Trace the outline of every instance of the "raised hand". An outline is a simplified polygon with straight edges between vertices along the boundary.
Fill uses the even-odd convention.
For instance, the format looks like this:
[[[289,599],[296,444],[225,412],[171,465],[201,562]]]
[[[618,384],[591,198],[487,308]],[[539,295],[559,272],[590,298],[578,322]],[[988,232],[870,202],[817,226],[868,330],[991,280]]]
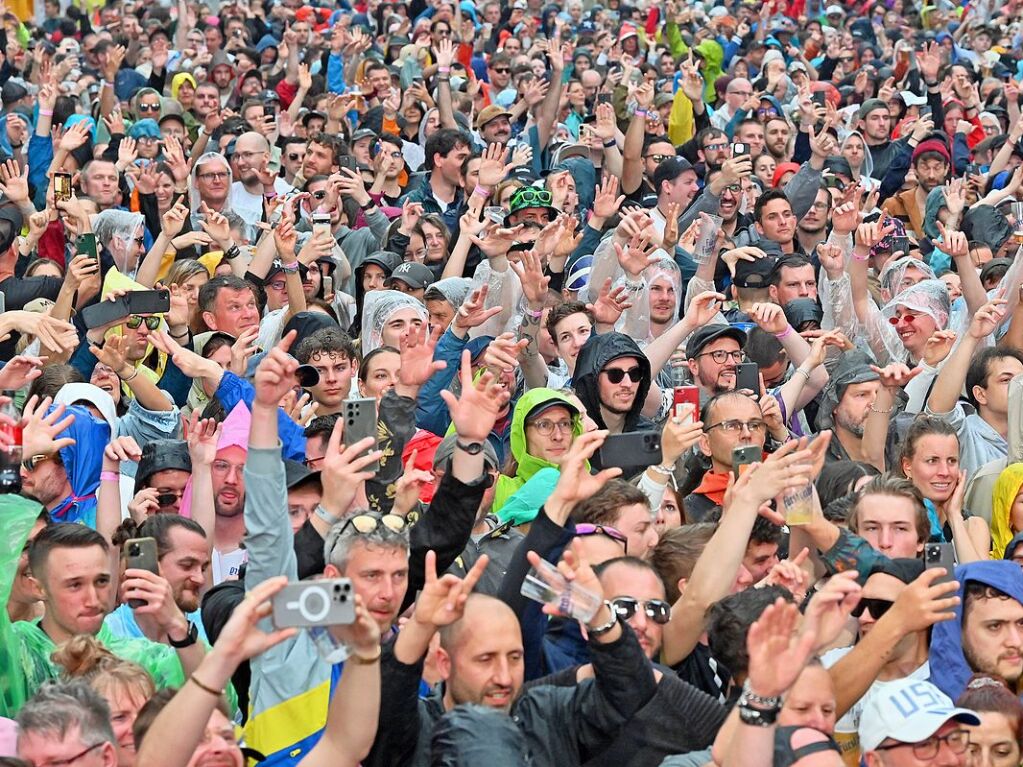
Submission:
[[[291,331],[274,347],[266,355],[257,368],[254,379],[255,403],[265,408],[276,408],[288,391],[298,386],[295,372],[299,363],[288,352],[297,335],[297,331]]]
[[[593,216],[605,220],[614,216],[626,199],[624,195],[618,195],[620,180],[614,175],[608,175],[603,178],[601,185],[597,187],[593,207]]]
[[[842,248],[838,245],[824,244],[819,244],[817,250],[817,255],[830,280],[835,280],[841,277],[844,272],[845,260]]]
[[[472,442],[481,442],[487,439],[501,411],[506,407],[511,394],[490,371],[484,372],[477,380],[473,381],[471,358],[468,350],[464,350],[462,357],[460,376],[461,389],[460,396],[456,398],[452,392],[445,390],[440,393],[447,406],[456,432],[462,440]]]
[[[21,354],[10,359],[0,371],[0,390],[19,390],[40,376],[46,360],[45,358]]]
[[[1007,300],[1000,298],[995,298],[982,306],[973,317],[969,329],[969,335],[976,340],[980,341],[992,335],[1004,319],[1007,309]]]
[[[627,246],[623,246],[617,242],[613,243],[619,263],[627,275],[633,280],[637,279],[647,267],[657,262],[659,258],[655,253],[658,248],[657,244],[651,244],[652,237],[650,233],[642,233],[632,237]]]
[[[557,517],[563,522],[576,504],[598,492],[608,481],[621,475],[621,469],[617,467],[605,469],[595,474],[590,474],[587,463],[604,442],[608,434],[608,430],[598,430],[582,434],[573,441],[560,466],[560,474],[554,490],[545,505],[548,513],[553,518]]]
[[[612,289],[612,279],[607,277],[599,292],[597,302],[587,304],[587,308],[593,313],[595,321],[598,325],[612,326],[616,324],[623,312],[633,305],[628,301],[629,291],[623,286]]]
[[[487,188],[492,188],[504,180],[508,173],[509,168],[504,161],[506,150],[501,144],[494,143],[488,145],[482,154],[479,172],[479,186]]]
[[[871,369],[880,376],[882,386],[888,389],[900,389],[905,387],[909,382],[923,371],[922,368],[915,368],[911,370],[908,366],[900,363],[895,363],[882,368],[877,366],[871,365]]]
[[[416,601],[415,609],[411,620],[421,626],[434,629],[449,625],[459,619],[464,612],[465,603],[489,562],[489,557],[482,555],[462,580],[451,573],[438,577],[436,569],[436,553],[430,549],[425,556],[425,583]]]
[[[535,307],[542,307],[545,299],[550,281],[550,277],[545,275],[542,261],[535,251],[522,251],[520,262],[510,262],[510,266],[519,279],[523,294],[530,306]]]
[[[50,413],[46,412],[52,403],[52,398],[48,397],[41,400],[34,394],[27,402],[23,410],[22,422],[23,434],[23,452],[24,456],[45,455],[53,455],[61,449],[75,444],[74,438],[59,438],[56,436],[72,425],[75,419],[74,413],[62,418],[66,407],[62,404],[56,405]]]
[[[447,363],[434,360],[435,347],[445,329],[438,326],[429,331],[426,324],[422,324],[418,329],[410,332],[407,338],[402,337],[400,341],[400,351],[401,363],[398,373],[399,383],[405,386],[416,387],[422,386],[435,372],[445,369]]]
[[[488,285],[484,284],[480,288],[469,295],[458,310],[453,320],[453,325],[456,329],[467,331],[482,324],[502,311],[503,307],[499,306],[484,308],[488,291]]]
[[[193,467],[197,465],[211,465],[216,457],[217,447],[222,431],[222,424],[217,423],[215,419],[210,418],[206,419],[201,418],[198,410],[193,410],[188,419],[182,418],[182,435],[186,442]]]
[[[15,160],[9,160],[0,165],[0,192],[12,202],[20,204],[29,202],[28,173],[29,169],[28,164],[21,170]]]
[[[241,662],[261,654],[278,644],[295,636],[298,629],[290,628],[264,632],[258,627],[272,612],[271,598],[285,588],[288,584],[287,576],[277,576],[267,579],[246,593],[246,598],[236,605],[209,655],[226,658],[232,668],[236,668]]]
[[[749,658],[748,673],[748,683],[752,692],[763,697],[779,697],[794,684],[813,651],[817,640],[815,630],[805,627],[802,634],[798,633],[799,612],[797,607],[779,598],[775,603],[767,608],[749,630],[747,640],[747,649]]]

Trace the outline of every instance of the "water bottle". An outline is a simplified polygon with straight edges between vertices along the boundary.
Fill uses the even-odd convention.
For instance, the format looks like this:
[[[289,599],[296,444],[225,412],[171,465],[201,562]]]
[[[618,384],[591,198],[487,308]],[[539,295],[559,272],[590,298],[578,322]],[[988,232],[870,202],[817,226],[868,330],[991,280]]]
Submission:
[[[0,494],[20,494],[22,489],[21,472],[21,465],[23,454],[23,440],[20,414],[14,406],[13,400],[15,392],[6,390],[2,395],[7,399],[0,407],[0,414],[8,417],[0,420]]]

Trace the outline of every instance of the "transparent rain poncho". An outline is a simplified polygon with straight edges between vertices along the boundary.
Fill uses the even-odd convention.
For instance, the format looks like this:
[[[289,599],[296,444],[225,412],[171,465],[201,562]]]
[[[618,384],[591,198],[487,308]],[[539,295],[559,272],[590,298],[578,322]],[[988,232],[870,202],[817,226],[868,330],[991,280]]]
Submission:
[[[679,268],[673,259],[665,257],[647,267],[643,273],[643,289],[629,298],[633,305],[625,310],[616,324],[616,330],[634,338],[643,346],[654,338],[651,328],[650,289],[655,282],[669,283],[674,289],[675,301],[673,317],[678,318],[683,296],[682,287],[682,278]],[[599,296],[600,286],[591,284],[590,291],[591,295],[596,294],[593,300]]]
[[[135,239],[143,235],[145,220],[143,214],[108,208],[96,215],[92,224],[98,243],[110,252],[117,270],[128,277],[134,275],[141,257],[127,256],[136,252]]]
[[[472,282],[471,278],[459,277],[450,277],[434,282],[430,287],[431,290],[435,290],[439,292],[444,296],[444,300],[448,303],[456,310],[463,304],[469,295]]]
[[[903,284],[907,273],[910,268],[915,268],[922,272],[925,280],[936,280],[936,275],[929,265],[917,258],[910,256],[905,256],[887,262],[880,272],[879,279],[880,286],[887,296],[895,297],[911,286]]]
[[[411,296],[397,291],[387,290],[377,290],[366,294],[362,315],[362,355],[364,356],[383,345],[382,336],[383,330],[389,320],[396,312],[411,308],[424,323],[427,319],[427,312],[422,303]]]

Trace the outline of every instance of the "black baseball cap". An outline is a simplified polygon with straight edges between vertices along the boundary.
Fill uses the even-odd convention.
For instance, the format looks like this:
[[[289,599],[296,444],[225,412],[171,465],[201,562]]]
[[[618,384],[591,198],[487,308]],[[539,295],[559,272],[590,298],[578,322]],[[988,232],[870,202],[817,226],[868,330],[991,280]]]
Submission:
[[[777,259],[770,256],[766,256],[749,261],[741,259],[736,262],[733,284],[739,288],[762,289],[768,287]]]
[[[746,344],[747,334],[739,328],[723,324],[712,324],[701,327],[691,335],[686,346],[686,355],[688,359],[695,359],[705,346],[718,339],[726,337],[735,339],[742,348]]]
[[[665,181],[672,181],[686,171],[694,171],[692,164],[684,157],[676,156],[665,159],[658,165],[653,174],[652,181],[654,189],[659,193],[661,183]]]
[[[285,460],[285,482],[287,490],[292,490],[302,485],[309,483],[321,483],[320,471],[312,471],[303,464],[299,462],[291,460]]]
[[[436,280],[433,270],[423,264],[416,262],[401,262],[385,280],[385,285],[391,285],[394,281],[399,280],[413,289],[420,289],[428,287]]]

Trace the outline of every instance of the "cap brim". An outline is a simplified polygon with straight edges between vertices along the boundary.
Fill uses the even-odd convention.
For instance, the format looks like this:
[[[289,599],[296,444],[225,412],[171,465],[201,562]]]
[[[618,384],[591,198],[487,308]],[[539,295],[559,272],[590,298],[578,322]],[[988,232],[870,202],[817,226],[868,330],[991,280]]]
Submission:
[[[320,471],[311,471],[310,473],[292,481],[292,482],[287,485],[287,490],[292,490],[303,485],[314,481],[322,484],[321,473]]]
[[[555,407],[562,407],[566,409],[575,416],[580,415],[579,410],[571,403],[559,398],[552,398],[536,404],[525,416],[524,421],[528,421]]]
[[[980,719],[975,712],[962,708],[953,708],[938,712],[922,712],[916,715],[913,721],[908,722],[904,721],[900,724],[898,733],[892,734],[885,734],[881,739],[871,743],[866,741],[860,742],[864,752],[876,749],[885,740],[889,739],[908,744],[918,743],[931,737],[946,723],[953,720],[971,726],[976,726],[980,725]]]
[[[703,340],[698,349],[691,350],[687,348],[687,357],[690,351],[694,351],[698,353],[709,344],[721,338],[733,338],[742,346],[744,346],[748,337],[746,332],[739,328],[732,326],[723,327]]]

